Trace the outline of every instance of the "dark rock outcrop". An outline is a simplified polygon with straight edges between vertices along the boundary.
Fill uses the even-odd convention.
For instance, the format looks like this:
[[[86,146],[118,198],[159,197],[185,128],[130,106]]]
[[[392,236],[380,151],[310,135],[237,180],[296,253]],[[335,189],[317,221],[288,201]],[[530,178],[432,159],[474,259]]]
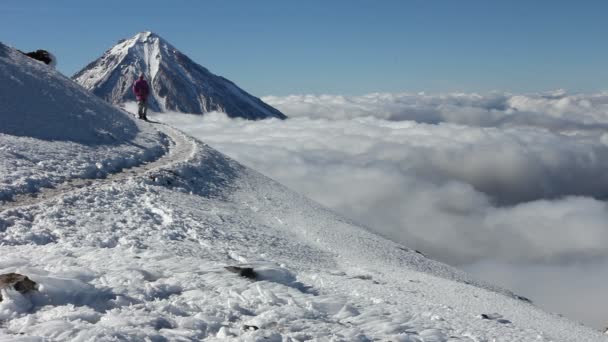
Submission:
[[[31,52],[26,52],[28,53],[22,52],[22,53],[27,56],[42,62],[48,65],[52,63],[53,62],[53,58],[51,54],[47,51],[46,50],[38,49],[38,50]]]
[[[257,277],[257,275],[253,269],[254,268],[248,267],[228,266],[224,268],[229,271],[237,274],[240,276],[250,279],[255,280]]]
[[[26,276],[16,273],[9,273],[0,275],[0,289],[11,288],[23,294],[33,291],[37,290],[37,284]],[[3,299],[0,293],[0,301],[4,300]]]

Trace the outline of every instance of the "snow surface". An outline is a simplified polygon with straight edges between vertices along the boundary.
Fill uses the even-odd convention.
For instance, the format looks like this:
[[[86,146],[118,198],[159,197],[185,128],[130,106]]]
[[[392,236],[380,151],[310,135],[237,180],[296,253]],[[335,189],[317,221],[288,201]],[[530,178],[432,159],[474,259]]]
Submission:
[[[0,168],[2,172],[0,183],[0,201],[9,199],[16,194],[34,192],[43,187],[54,186],[71,178],[90,178],[103,177],[109,173],[155,159],[166,152],[168,141],[159,132],[148,126],[132,120],[129,114],[107,104],[50,67],[25,56],[12,49],[0,44],[0,132]]]
[[[49,198],[0,205],[0,273],[17,272],[29,276],[40,285],[38,291],[24,295],[9,289],[0,290],[4,299],[0,304],[0,340],[31,341],[151,340],[194,341],[198,340],[287,341],[606,341],[604,334],[545,312],[507,291],[476,281],[463,272],[434,261],[402,245],[384,239],[212,149],[201,142],[158,124],[139,124],[118,110],[113,120],[120,127],[130,122],[138,131],[128,131],[123,144],[107,144],[104,135],[81,137],[81,154],[92,153],[99,146],[111,146],[114,157],[128,155],[123,146],[128,141],[138,145],[143,141],[163,150],[162,136],[170,140],[167,163],[125,177],[93,180],[85,187],[69,187]],[[7,148],[37,151],[42,139],[3,133],[0,140]],[[29,71],[36,70],[13,57],[9,49],[1,47],[2,67],[18,65]],[[255,281],[228,271],[225,266],[252,267],[258,275]],[[74,146],[44,140],[50,152],[56,147],[56,156],[70,151]],[[66,111],[52,117],[68,127],[80,119]],[[47,91],[61,82],[31,73]],[[4,160],[0,181],[10,184],[6,164]],[[6,153],[6,159],[13,163],[23,157]],[[83,105],[92,105],[96,100],[82,96]],[[62,175],[72,173],[74,166],[67,164]],[[2,84],[11,78],[2,72]],[[26,101],[21,93],[13,93],[14,97]],[[2,121],[11,113],[0,112]],[[29,126],[31,121],[21,121],[21,126]]]

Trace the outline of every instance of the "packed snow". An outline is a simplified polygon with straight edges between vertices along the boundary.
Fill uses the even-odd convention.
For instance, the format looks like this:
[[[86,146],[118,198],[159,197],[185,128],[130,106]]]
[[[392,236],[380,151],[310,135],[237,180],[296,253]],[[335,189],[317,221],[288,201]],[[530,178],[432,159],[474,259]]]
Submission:
[[[53,196],[36,201],[0,204],[0,274],[15,272],[26,275],[38,284],[38,289],[24,294],[6,287],[0,290],[0,339],[19,341],[48,340],[161,340],[194,341],[198,340],[289,341],[319,340],[348,341],[605,341],[603,333],[541,310],[518,295],[476,280],[463,272],[430,259],[415,250],[383,238],[224,155],[197,140],[157,123],[139,123],[123,112],[103,107],[97,100],[79,91],[75,98],[62,98],[61,106],[77,101],[85,108],[97,105],[99,125],[114,124],[107,134],[117,134],[118,144],[97,131],[74,133],[67,130],[61,144],[37,131],[44,130],[34,123],[58,108],[39,97],[32,106],[42,103],[31,120],[16,121],[29,133],[17,136],[14,131],[2,131],[0,139],[6,148],[37,151],[43,143],[56,155],[70,153],[77,143],[81,154],[93,154],[101,145],[116,158],[126,158],[131,152],[125,145],[132,145],[135,151],[153,150],[170,155],[166,163],[132,173],[127,177],[111,177],[128,172],[110,168],[108,179],[94,179],[84,187],[68,187]],[[40,74],[2,45],[0,60],[3,71],[20,66],[38,80],[41,91],[64,93],[75,88],[51,71]],[[87,116],[65,110],[52,115],[63,127],[74,127]],[[72,178],[78,168],[59,159],[65,165],[61,177]],[[4,183],[10,183],[9,163],[3,160],[1,178]],[[23,156],[6,153],[6,159],[15,164]],[[2,72],[0,81],[5,84],[15,72]],[[14,97],[26,101],[22,94],[15,92]],[[12,113],[2,111],[3,120]],[[85,165],[94,161],[82,159]]]
[[[14,195],[35,192],[44,187],[52,187],[72,178],[99,178],[122,169],[154,160],[166,152],[169,143],[164,135],[150,127],[130,119],[130,115],[97,98],[48,66],[27,57],[4,45],[0,45],[0,104],[0,166],[3,171],[0,183],[0,201],[11,199]]]

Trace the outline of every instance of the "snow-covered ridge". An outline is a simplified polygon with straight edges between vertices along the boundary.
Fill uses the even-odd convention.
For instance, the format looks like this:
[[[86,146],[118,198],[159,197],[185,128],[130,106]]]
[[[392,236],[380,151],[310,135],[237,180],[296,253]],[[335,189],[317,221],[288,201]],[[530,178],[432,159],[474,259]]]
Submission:
[[[166,151],[168,141],[162,134],[150,127],[134,120],[131,116],[93,95],[49,66],[28,57],[0,43],[0,201],[11,199],[16,194],[33,193],[44,187],[52,187],[74,178],[98,178],[125,168],[156,159]]]
[[[135,100],[130,87],[141,73],[144,73],[152,88],[149,105],[153,111],[171,111],[201,114],[213,111],[222,111],[233,117],[252,119],[277,118],[282,119],[286,117],[279,111],[241,89],[232,82],[211,72],[193,61],[159,36],[150,32],[142,32],[129,39],[121,40],[118,44],[106,51],[102,57],[91,63],[73,76],[74,80],[97,95],[114,104],[119,104]]]

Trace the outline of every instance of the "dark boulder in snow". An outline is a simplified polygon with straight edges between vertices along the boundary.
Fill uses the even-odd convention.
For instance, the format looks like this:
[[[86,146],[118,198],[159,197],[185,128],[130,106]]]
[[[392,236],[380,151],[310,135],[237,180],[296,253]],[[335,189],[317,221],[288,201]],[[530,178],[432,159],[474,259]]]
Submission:
[[[204,67],[196,63],[159,36],[150,32],[142,32],[129,39],[119,41],[117,45],[106,51],[103,56],[88,65],[72,77],[75,81],[98,96],[114,104],[120,104],[135,100],[131,87],[140,74],[144,74],[151,87],[148,103],[150,109],[159,112],[176,112],[202,114],[213,111],[225,112],[229,117],[236,117],[248,119],[258,119],[273,118],[286,119],[285,115],[256,97],[248,93],[227,79],[212,73]]]
[[[37,289],[37,284],[26,276],[16,273],[9,273],[0,275],[0,290],[4,289],[11,288],[23,294],[24,294]],[[2,296],[0,292],[0,302],[3,300]]]
[[[481,314],[479,317],[482,319],[489,320],[493,320],[499,323],[504,324],[510,324],[511,322],[512,321],[502,318],[503,316],[497,313],[493,313],[491,314]]]
[[[532,304],[533,302],[532,300],[526,297],[519,295],[515,294],[514,297],[519,300]]]
[[[228,266],[227,266],[225,269],[231,272],[238,274],[238,275],[246,278],[255,280],[257,277],[257,275],[253,268],[249,267]]]
[[[20,51],[20,52],[29,57],[42,62],[53,67],[57,66],[56,65],[56,57],[52,54],[46,50],[40,49],[34,51],[25,53],[25,52]]]

